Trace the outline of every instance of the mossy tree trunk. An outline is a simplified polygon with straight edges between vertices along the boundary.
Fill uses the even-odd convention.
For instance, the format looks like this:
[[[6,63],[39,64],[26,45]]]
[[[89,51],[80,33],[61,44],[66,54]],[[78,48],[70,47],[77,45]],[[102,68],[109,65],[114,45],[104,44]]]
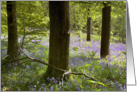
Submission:
[[[87,22],[87,41],[91,41],[90,33],[91,31],[91,17],[88,17]]]
[[[17,47],[18,41],[17,32],[17,28],[16,13],[16,1],[7,1],[7,14],[8,18],[7,16],[8,20],[8,42],[7,55],[8,55],[13,59],[17,59],[18,57],[18,51]]]
[[[50,36],[49,53],[49,64],[50,64],[57,67],[61,69],[68,70],[69,70],[69,42],[70,36],[69,29],[70,25],[69,14],[69,2],[67,1],[49,1],[49,5],[50,21]],[[55,69],[49,66],[47,69],[46,74],[45,72],[44,78],[51,77],[57,78],[62,76],[63,72]]]
[[[100,54],[101,58],[103,58],[107,56],[108,54],[109,56],[109,45],[110,41],[109,43],[110,39],[110,18],[111,20],[110,16],[111,18],[110,12],[111,14],[111,6],[105,6],[102,11],[102,28],[101,41],[101,53]]]

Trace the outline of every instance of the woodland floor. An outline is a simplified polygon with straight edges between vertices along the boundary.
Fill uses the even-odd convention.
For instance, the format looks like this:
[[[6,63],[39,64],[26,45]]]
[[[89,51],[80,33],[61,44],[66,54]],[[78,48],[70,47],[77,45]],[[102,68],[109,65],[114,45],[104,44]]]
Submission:
[[[74,79],[71,81],[65,81],[62,87],[61,82],[58,83],[54,78],[48,79],[52,82],[48,84],[47,84],[43,81],[42,76],[46,71],[47,67],[47,66],[44,65],[36,62],[27,62],[29,60],[30,59],[22,60],[26,62],[18,66],[11,68],[6,68],[1,70],[5,71],[1,73],[1,80],[2,90],[21,91],[47,91],[45,90],[54,91],[61,91],[59,90],[68,91],[118,91],[122,91],[126,90],[126,45],[122,43],[118,42],[116,43],[117,38],[111,38],[110,49],[110,55],[108,58],[104,59],[100,59],[100,37],[96,35],[91,36],[93,37],[92,41],[87,42],[86,39],[86,35],[82,33],[81,40],[82,41],[79,41],[79,37],[75,34],[71,34],[70,41],[70,54],[69,58],[71,69],[71,71],[76,72],[82,72],[87,74],[97,79],[99,81],[93,81],[83,76],[74,75]],[[47,37],[34,35],[32,36],[26,36],[24,43],[23,51],[29,56],[35,58],[39,60],[43,60],[44,62],[48,62],[49,44],[49,38],[50,37],[46,36]],[[2,36],[1,39],[1,58],[5,58],[7,51],[7,37]],[[25,55],[21,54],[20,58],[23,58],[24,56]],[[18,41],[20,42],[22,38],[21,36]],[[12,66],[10,63],[8,67]],[[16,65],[16,62],[12,64]],[[100,81],[104,81],[105,82],[100,82]]]

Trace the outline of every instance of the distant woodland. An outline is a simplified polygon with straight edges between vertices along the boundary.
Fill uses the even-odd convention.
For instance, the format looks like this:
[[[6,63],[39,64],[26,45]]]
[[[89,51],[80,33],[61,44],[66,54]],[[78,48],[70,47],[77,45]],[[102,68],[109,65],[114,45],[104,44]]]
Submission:
[[[1,91],[126,91],[126,1],[1,1]]]

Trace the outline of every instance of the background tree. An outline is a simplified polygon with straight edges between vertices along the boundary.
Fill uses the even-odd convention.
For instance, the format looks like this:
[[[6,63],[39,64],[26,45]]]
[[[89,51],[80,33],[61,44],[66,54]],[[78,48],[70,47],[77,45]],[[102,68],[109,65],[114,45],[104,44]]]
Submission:
[[[117,36],[117,40],[114,41],[119,42],[125,43],[126,41],[126,31],[125,33],[126,29],[126,7],[125,9],[126,5],[125,7],[126,3],[127,2],[121,2],[117,1],[119,2],[111,2],[112,7],[111,10],[112,11],[111,14],[111,35],[115,36],[116,38]],[[113,38],[110,39],[115,40]],[[117,6],[117,8],[113,8],[116,7]]]
[[[88,11],[87,24],[87,41],[91,41],[91,36],[90,38],[91,33],[90,35],[91,31],[91,17],[89,17],[89,13],[90,11],[91,10],[87,9]]]
[[[88,17],[91,17],[92,19],[92,27],[91,25],[92,34],[96,35],[100,35],[101,31],[100,33],[101,23],[101,16],[102,18],[101,13],[102,15],[101,9],[103,6],[101,2],[97,2],[93,1],[94,2],[86,1],[76,1],[74,2],[70,2],[70,20],[71,26],[70,24],[70,29],[74,31],[79,31],[79,30],[83,32],[83,33],[87,33],[87,23]],[[91,11],[86,10],[88,9]],[[87,38],[86,36],[85,39]]]
[[[66,4],[59,4],[60,2],[57,3],[53,6],[50,9],[52,9],[51,14],[51,33],[50,31],[49,8],[49,1],[16,1],[17,19],[18,40],[18,44],[23,43],[23,47],[20,51],[19,59],[13,60],[17,62],[8,63],[7,67],[2,63],[2,68],[1,85],[3,91],[7,90],[14,91],[16,90],[21,91],[54,91],[66,91],[64,90],[73,91],[89,90],[93,91],[108,90],[108,91],[117,90],[126,90],[126,44],[124,43],[126,36],[126,1],[111,1],[111,12],[110,42],[109,40],[110,48],[110,60],[113,61],[108,64],[106,59],[100,60],[100,41],[102,21],[102,10],[103,6],[102,1],[69,1],[70,27],[71,32],[70,36],[69,55],[69,63],[68,61],[68,46],[69,42],[67,39],[69,34],[65,34],[69,31],[69,17],[65,17],[69,13],[65,14],[67,9],[64,8]],[[7,19],[7,1],[2,1],[1,4],[1,57],[3,62],[6,56],[7,58],[8,33]],[[90,10],[89,15],[92,19],[92,24],[91,28],[93,31],[92,38],[92,43],[86,41],[87,33],[87,15],[88,17],[87,9],[87,5]],[[58,81],[53,78],[54,77],[58,78],[64,75],[68,75],[69,74],[75,75],[75,79],[72,81]],[[43,79],[43,74],[45,79],[48,79],[50,83],[45,82]],[[68,71],[69,69],[69,64],[72,72]],[[78,36],[80,31],[81,37]],[[56,7],[58,5],[63,8]],[[64,71],[60,73],[58,70]],[[51,37],[49,40],[49,33]],[[73,80],[73,76],[68,76],[72,78]],[[83,74],[85,76],[79,76]],[[51,67],[46,68],[50,65]],[[22,39],[25,37],[24,41]],[[95,79],[95,81],[91,81]],[[54,67],[55,69],[51,68]]]
[[[111,12],[111,6],[107,6],[109,5],[106,3],[104,3],[104,8],[102,10],[102,27],[101,42],[101,50],[100,54],[101,58],[106,57],[108,54],[109,56],[109,51],[110,37],[110,24],[111,14],[110,16]]]
[[[57,1],[59,2],[54,1],[50,1],[49,4],[50,26],[50,40],[49,44],[50,42],[49,49],[49,64],[50,64],[57,67],[61,69],[68,70],[69,70],[69,40],[70,36],[69,31],[70,24],[69,19],[69,2],[67,1]],[[48,68],[45,75],[44,76],[45,78],[50,77],[58,78],[58,77],[62,76],[63,72],[55,69],[51,67],[48,67]]]
[[[17,59],[18,57],[18,41],[17,32],[17,28],[16,13],[16,2],[14,1],[7,1],[7,12],[8,18],[7,16],[8,20],[8,42],[7,55],[9,55],[9,56],[13,58],[11,59]]]

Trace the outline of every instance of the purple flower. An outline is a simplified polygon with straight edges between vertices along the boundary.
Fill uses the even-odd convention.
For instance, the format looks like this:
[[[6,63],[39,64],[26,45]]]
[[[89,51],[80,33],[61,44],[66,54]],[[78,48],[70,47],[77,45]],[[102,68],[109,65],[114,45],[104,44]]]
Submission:
[[[24,74],[24,72],[22,72],[21,75],[22,77]]]
[[[45,86],[43,89],[46,90]]]
[[[120,86],[119,89],[119,91],[123,90],[122,86]]]
[[[62,83],[63,82],[59,81],[59,85],[62,85]]]
[[[39,81],[37,81],[37,84],[39,84]]]
[[[12,64],[11,63],[7,66],[10,67],[11,67]]]
[[[26,69],[23,70],[26,71]]]
[[[33,88],[31,89],[34,91],[37,89]]]
[[[36,85],[33,86],[36,87]]]
[[[75,86],[78,86],[78,82],[76,82]]]
[[[76,90],[79,91],[80,91],[80,87],[76,87]]]
[[[17,87],[17,90],[20,91],[20,89],[21,88]]]
[[[26,68],[30,68],[30,65],[27,65]]]
[[[52,87],[48,90],[51,91],[53,90],[53,86],[50,86]]]
[[[126,89],[126,86],[124,84],[123,88]]]
[[[20,80],[19,83],[22,83],[22,80]]]
[[[105,67],[106,66],[105,62],[100,62],[99,66],[100,64],[100,66]]]

